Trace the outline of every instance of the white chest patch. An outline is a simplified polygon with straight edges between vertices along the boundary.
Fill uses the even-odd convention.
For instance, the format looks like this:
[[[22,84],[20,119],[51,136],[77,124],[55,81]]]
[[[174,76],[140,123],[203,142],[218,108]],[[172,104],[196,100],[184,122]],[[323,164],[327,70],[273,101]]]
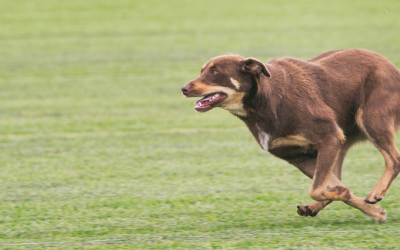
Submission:
[[[258,130],[258,134],[259,142],[261,146],[264,150],[268,151],[268,147],[270,138],[270,135],[269,135],[265,132],[257,125],[256,126]]]
[[[231,82],[236,88],[237,89],[241,88],[240,87],[240,83],[236,80],[232,78],[230,78]]]

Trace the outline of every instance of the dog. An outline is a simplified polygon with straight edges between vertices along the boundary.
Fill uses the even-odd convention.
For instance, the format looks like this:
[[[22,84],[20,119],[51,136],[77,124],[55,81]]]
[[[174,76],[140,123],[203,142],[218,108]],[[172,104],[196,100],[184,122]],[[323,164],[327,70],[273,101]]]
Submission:
[[[392,182],[400,171],[400,153],[395,144],[395,132],[400,124],[400,71],[388,60],[377,53],[362,49],[348,49],[328,52],[306,61],[289,57],[272,59],[265,64],[254,58],[246,58],[238,55],[228,54],[212,58],[202,67],[200,76],[184,85],[181,89],[185,97],[204,97],[195,102],[195,111],[205,112],[217,107],[227,110],[244,122],[262,149],[292,164],[312,180],[309,193],[314,202],[308,205],[297,205],[297,213],[302,216],[315,216],[326,206],[333,201],[342,201],[368,215],[378,222],[386,221],[386,212],[376,203],[384,198]],[[386,168],[382,177],[365,198],[356,197],[341,181],[343,161],[350,147],[361,140],[370,140],[384,157]]]

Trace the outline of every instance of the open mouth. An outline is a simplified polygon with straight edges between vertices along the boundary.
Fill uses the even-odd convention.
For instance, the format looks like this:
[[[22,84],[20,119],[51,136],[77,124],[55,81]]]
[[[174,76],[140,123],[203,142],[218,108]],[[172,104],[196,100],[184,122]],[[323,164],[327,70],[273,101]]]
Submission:
[[[213,108],[219,103],[226,99],[227,97],[227,95],[222,93],[215,93],[206,96],[200,100],[196,101],[195,104],[195,110],[199,112],[205,112]]]

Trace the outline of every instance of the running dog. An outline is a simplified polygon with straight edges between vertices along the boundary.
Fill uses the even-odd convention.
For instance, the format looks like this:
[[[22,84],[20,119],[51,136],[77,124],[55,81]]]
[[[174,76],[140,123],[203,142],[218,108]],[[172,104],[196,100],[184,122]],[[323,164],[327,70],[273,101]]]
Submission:
[[[297,205],[297,213],[302,216],[314,216],[332,201],[341,201],[360,210],[380,223],[386,220],[386,215],[383,209],[375,204],[384,198],[392,182],[400,171],[400,153],[395,144],[395,132],[400,124],[400,72],[389,60],[374,52],[361,49],[331,51],[307,61],[291,58],[272,59],[265,64],[255,59],[230,54],[212,58],[202,67],[200,76],[184,85],[181,90],[186,97],[204,97],[195,103],[195,111],[206,112],[217,106],[227,110],[244,122],[262,149],[294,165],[313,180],[309,192],[314,202],[308,205]],[[386,168],[382,177],[365,198],[356,197],[341,181],[342,165],[349,148],[357,142],[364,140],[370,140],[384,156]]]

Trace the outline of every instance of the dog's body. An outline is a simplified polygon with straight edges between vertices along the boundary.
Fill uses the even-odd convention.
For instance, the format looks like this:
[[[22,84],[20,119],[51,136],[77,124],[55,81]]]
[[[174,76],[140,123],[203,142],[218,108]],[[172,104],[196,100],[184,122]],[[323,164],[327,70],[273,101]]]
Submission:
[[[400,123],[400,71],[386,59],[378,54],[367,50],[355,49],[328,52],[308,61],[304,61],[292,58],[274,59],[264,64],[252,58],[246,58],[236,55],[227,55],[214,58],[204,65],[200,76],[183,87],[182,91],[188,97],[206,97],[196,102],[196,111],[204,112],[216,107],[222,107],[243,120],[261,147],[276,156],[294,165],[313,180],[309,195],[317,201],[307,206],[298,206],[298,213],[303,216],[314,216],[329,203],[334,200],[341,200],[369,215],[377,221],[384,221],[386,216],[381,207],[374,205],[384,197],[391,183],[400,171],[400,154],[394,142],[394,134]],[[355,196],[341,182],[341,172],[344,158],[349,148],[356,142],[367,138],[378,148],[385,158],[386,169],[380,181],[364,199]]]

